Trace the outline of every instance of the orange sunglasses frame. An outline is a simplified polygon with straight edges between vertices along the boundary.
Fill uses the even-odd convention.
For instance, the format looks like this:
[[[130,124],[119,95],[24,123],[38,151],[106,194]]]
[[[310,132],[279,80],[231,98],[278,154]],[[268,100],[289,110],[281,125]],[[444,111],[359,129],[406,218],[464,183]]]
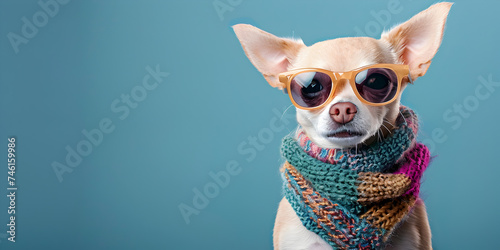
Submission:
[[[334,72],[328,70],[316,68],[308,68],[298,69],[282,73],[279,74],[279,80],[281,84],[276,84],[274,87],[285,89],[288,93],[290,99],[295,107],[306,110],[314,110],[322,108],[333,100],[339,82],[344,79],[348,81],[355,94],[360,101],[371,106],[380,106],[388,104],[394,101],[399,95],[401,91],[401,86],[404,79],[406,78],[408,82],[412,83],[410,76],[409,66],[401,64],[374,64],[372,65],[366,66],[350,71],[342,73]],[[395,95],[391,100],[381,103],[373,103],[366,100],[359,94],[355,85],[355,78],[358,73],[371,68],[384,68],[392,70],[396,73],[398,83],[397,87],[397,91]],[[322,104],[316,107],[303,107],[297,104],[293,98],[290,88],[292,79],[299,74],[313,71],[327,74],[332,80],[332,88],[326,101]]]

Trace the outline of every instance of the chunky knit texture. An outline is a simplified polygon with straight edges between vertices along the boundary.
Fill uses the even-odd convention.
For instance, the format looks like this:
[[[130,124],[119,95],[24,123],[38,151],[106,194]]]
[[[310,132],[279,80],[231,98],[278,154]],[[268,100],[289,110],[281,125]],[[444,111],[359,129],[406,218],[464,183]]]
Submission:
[[[290,136],[284,138],[281,149],[282,156],[287,160],[282,169],[284,182],[284,194],[305,227],[319,235],[335,249],[376,249],[381,247],[396,225],[404,219],[418,198],[421,177],[429,162],[429,152],[426,146],[415,142],[416,134],[418,130],[418,120],[413,111],[405,107],[400,107],[401,115],[396,121],[397,127],[389,137],[378,143],[356,149],[326,149],[318,147],[301,131],[296,140]]]

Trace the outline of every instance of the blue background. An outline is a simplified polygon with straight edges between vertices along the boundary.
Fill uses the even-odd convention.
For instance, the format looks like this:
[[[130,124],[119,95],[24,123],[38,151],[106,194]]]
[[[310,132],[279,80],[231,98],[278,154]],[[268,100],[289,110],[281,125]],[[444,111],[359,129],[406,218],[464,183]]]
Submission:
[[[400,1],[402,10],[391,15],[390,25],[382,24],[371,14],[387,9],[387,1],[254,1],[220,1],[231,7],[219,17],[212,0],[202,1],[71,1],[59,9],[27,44],[21,44],[16,54],[7,36],[10,31],[21,35],[22,17],[32,18],[41,8],[36,1],[0,1],[0,162],[4,162],[0,172],[0,249],[271,249],[274,219],[281,193],[279,144],[281,138],[296,127],[291,107],[280,120],[290,122],[284,129],[274,134],[253,159],[237,150],[239,145],[264,132],[276,115],[273,109],[283,110],[291,105],[287,96],[271,88],[246,57],[230,26],[237,23],[249,23],[276,35],[301,37],[307,45],[327,39],[356,35],[355,27],[364,30],[371,21],[386,29],[407,19],[430,6],[434,1]],[[462,104],[474,95],[480,76],[499,82],[500,3],[495,1],[456,1],[450,12],[442,45],[427,74],[404,91],[402,103],[412,108],[421,116],[420,139],[431,142],[433,129],[442,129],[447,139],[433,146],[433,154],[438,156],[425,174],[422,195],[427,205],[435,249],[491,249],[498,246],[499,204],[498,132],[500,91],[495,91],[453,129],[454,122],[445,121],[442,115],[456,104]],[[80,131],[96,129],[103,118],[109,118],[115,127],[88,156],[59,182],[52,167],[53,162],[65,163],[66,145],[74,148],[84,137]],[[111,103],[140,84],[149,65],[171,74],[122,120],[110,107]],[[213,181],[210,172],[219,173],[233,160],[239,163],[242,172],[231,176],[227,186],[218,190],[207,206],[191,217],[188,225],[179,211],[179,204],[193,205],[194,189],[202,190]],[[6,150],[9,135],[17,137],[17,197],[16,244],[6,240],[8,218]]]

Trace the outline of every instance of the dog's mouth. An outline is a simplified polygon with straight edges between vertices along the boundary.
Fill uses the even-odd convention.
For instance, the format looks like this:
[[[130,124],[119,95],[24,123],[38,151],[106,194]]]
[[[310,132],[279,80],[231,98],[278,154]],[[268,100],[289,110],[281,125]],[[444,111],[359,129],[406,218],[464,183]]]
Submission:
[[[327,137],[332,138],[350,138],[362,136],[364,135],[360,132],[343,129],[341,130],[333,131],[327,134]]]

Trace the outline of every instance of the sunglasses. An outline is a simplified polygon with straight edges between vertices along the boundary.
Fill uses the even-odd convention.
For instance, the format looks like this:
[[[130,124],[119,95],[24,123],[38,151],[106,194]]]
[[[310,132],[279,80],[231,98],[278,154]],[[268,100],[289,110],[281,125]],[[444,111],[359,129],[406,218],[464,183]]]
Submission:
[[[409,69],[408,65],[396,64],[377,64],[363,67],[351,71],[342,73],[338,73],[322,69],[313,68],[299,69],[279,74],[279,81],[283,84],[274,87],[285,88],[293,104],[298,108],[308,110],[319,109],[323,107],[334,98],[336,89],[344,79],[348,81],[358,99],[367,105],[378,106],[385,105],[394,101],[400,93],[403,79],[411,83],[412,81],[409,74]]]

